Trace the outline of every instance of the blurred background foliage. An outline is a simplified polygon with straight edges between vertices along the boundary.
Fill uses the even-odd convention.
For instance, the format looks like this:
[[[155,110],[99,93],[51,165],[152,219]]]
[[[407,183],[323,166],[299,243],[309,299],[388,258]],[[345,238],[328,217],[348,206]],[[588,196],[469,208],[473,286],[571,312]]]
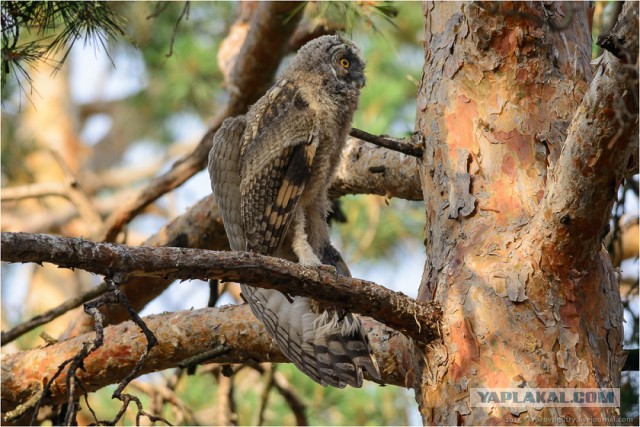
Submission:
[[[72,128],[64,141],[77,141],[67,147],[68,161],[81,179],[114,168],[137,166],[158,158],[165,168],[181,154],[189,151],[228,98],[217,59],[218,49],[238,14],[238,2],[6,2],[2,2],[3,46],[1,187],[56,180],[55,173],[46,174],[41,162],[32,159],[44,150],[39,131],[50,132],[63,121]],[[310,2],[306,5],[304,23],[342,29],[360,46],[367,61],[367,82],[353,126],[374,134],[410,135],[414,127],[416,94],[423,66],[423,16],[420,2],[358,2]],[[356,276],[363,277],[370,265],[404,281],[407,259],[422,270],[424,213],[422,203],[372,196],[342,197],[340,207],[347,221],[333,226],[335,238]],[[309,423],[324,425],[405,425],[417,422],[414,400],[402,389],[369,385],[360,390],[337,390],[316,385],[290,365],[277,367],[306,403]],[[175,423],[186,415],[177,410],[176,399],[192,409],[192,423],[210,424],[214,417],[223,375],[209,367],[198,367],[195,375],[183,375],[171,385],[172,371],[144,377],[137,382],[172,386],[175,393],[173,404],[161,399],[162,414]],[[181,205],[171,195],[163,197],[152,211],[145,213],[130,226],[129,243],[136,244],[209,192],[207,177],[202,176],[177,192],[184,200]],[[250,368],[243,368],[235,374],[233,393],[239,424],[256,424],[266,379]],[[625,313],[632,332],[626,336],[629,347],[638,347],[638,274],[628,282]],[[268,425],[293,425],[296,420],[281,395],[271,390],[263,421]],[[615,19],[619,6],[616,2],[599,1],[595,2],[594,41]],[[113,387],[91,394],[89,401],[101,420],[113,418],[120,404],[110,399]],[[625,374],[623,415],[638,417],[638,372]],[[15,310],[3,310],[3,328],[43,310],[35,305],[14,303]],[[3,219],[12,220],[4,213],[23,213],[51,209],[54,202],[38,200],[20,208],[14,203],[3,203]],[[613,236],[623,221],[638,222],[637,211],[630,213],[623,192],[612,224]],[[40,328],[16,341],[18,350],[39,345]],[[154,406],[154,398],[130,386],[128,391],[141,397],[146,408]],[[52,107],[43,102],[49,97],[49,86],[59,86],[61,93]],[[64,32],[79,17],[91,17],[78,32]],[[6,270],[3,265],[3,308],[7,308],[7,296],[15,293],[4,279]],[[407,292],[415,295],[420,277],[416,274]],[[637,182],[626,189],[637,205]],[[132,189],[149,177],[142,176],[127,184]],[[41,120],[49,108],[53,109],[51,123]],[[95,187],[95,193],[108,195],[115,190]],[[135,423],[133,411],[124,418],[126,425]],[[102,67],[88,66],[89,61],[107,62]],[[47,9],[55,8],[52,19],[46,20]],[[86,423],[93,420],[85,409],[82,414]],[[94,41],[82,50],[85,36]],[[68,55],[71,41],[80,40]],[[91,281],[85,278],[79,283],[89,287]],[[594,42],[593,55],[600,54]],[[631,267],[637,270],[637,255]]]

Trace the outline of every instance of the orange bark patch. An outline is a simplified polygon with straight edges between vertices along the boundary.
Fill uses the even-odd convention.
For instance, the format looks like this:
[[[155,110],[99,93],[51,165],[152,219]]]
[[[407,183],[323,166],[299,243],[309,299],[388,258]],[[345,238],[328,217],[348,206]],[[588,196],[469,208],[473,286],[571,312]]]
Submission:
[[[522,213],[522,207],[517,197],[514,193],[514,187],[511,181],[502,180],[494,183],[493,188],[493,193],[487,203],[490,208],[495,210],[499,213],[496,217],[496,225],[500,226],[504,226],[508,225],[509,221]]]
[[[528,139],[515,129],[507,133],[498,131],[494,133],[495,138],[500,142],[505,144],[511,152],[515,154],[519,161],[521,166],[525,167],[525,168],[531,164],[534,158],[534,149],[533,142]]]
[[[514,180],[515,180],[516,176],[516,163],[514,159],[510,154],[506,154],[503,159],[501,170],[505,175]]]
[[[512,29],[504,29],[504,36],[500,37],[495,37],[493,40],[492,47],[502,56],[506,57],[513,52],[514,52],[519,43],[517,33]]]
[[[576,305],[573,303],[567,303],[560,307],[560,315],[566,327],[570,327],[574,330],[578,330],[579,326],[579,317],[577,311]]]
[[[463,319],[452,324],[450,329],[451,337],[451,343],[455,345],[456,350],[455,359],[451,366],[451,374],[454,381],[458,381],[463,376],[468,374],[468,368],[471,361],[475,361],[479,359],[479,349],[473,332],[469,330],[465,321]]]
[[[464,96],[458,96],[454,103],[452,110],[448,110],[445,114],[445,124],[447,129],[449,153],[450,159],[454,165],[457,161],[457,149],[464,148],[471,152],[477,152],[476,143],[474,137],[474,130],[473,119],[478,116],[477,103]]]

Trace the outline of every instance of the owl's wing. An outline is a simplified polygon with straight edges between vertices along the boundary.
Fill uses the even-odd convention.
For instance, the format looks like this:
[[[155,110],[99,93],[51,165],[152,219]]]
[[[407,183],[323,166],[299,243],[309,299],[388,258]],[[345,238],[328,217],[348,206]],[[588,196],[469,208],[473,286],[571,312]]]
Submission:
[[[246,134],[242,153],[240,159],[240,170],[242,179],[240,184],[242,221],[246,239],[246,250],[271,255],[280,247],[286,235],[301,195],[311,175],[311,170],[318,142],[314,121],[315,115],[298,99],[299,95],[289,87],[276,87],[275,96],[272,91],[267,97],[265,105],[259,107],[251,127]]]
[[[239,162],[242,137],[246,127],[246,121],[244,115],[225,119],[214,137],[212,148],[209,154],[208,167],[213,192],[232,250],[244,250],[246,245],[241,216],[240,187],[240,169]]]
[[[220,211],[232,250],[252,250],[271,254],[281,243],[299,198],[309,178],[317,141],[313,128],[312,117],[303,113],[304,106],[293,97],[293,103],[297,110],[287,116],[288,123],[297,123],[297,130],[290,129],[278,113],[286,112],[286,104],[276,108],[267,106],[261,109],[262,118],[268,120],[268,130],[260,130],[260,120],[252,122],[249,129],[244,116],[226,119],[215,135],[208,165],[214,195]],[[365,332],[356,316],[341,310],[317,313],[310,298],[286,296],[278,291],[256,288],[241,284],[242,293],[255,316],[262,321],[285,355],[303,372],[319,384],[343,387],[348,384],[359,388],[362,384],[362,367],[374,378],[379,378],[380,374]],[[339,274],[350,275],[348,268],[335,248],[329,245],[320,254],[323,263],[335,266]],[[245,227],[253,225],[255,230],[249,239],[245,239]],[[285,90],[283,100],[289,99]]]

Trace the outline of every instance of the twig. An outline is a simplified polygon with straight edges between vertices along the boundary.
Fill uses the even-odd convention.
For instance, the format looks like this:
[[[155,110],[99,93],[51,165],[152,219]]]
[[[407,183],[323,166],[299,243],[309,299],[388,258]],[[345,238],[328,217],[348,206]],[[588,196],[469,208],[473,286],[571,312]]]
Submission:
[[[40,198],[50,196],[57,196],[69,198],[68,191],[68,185],[61,182],[43,182],[41,183],[37,183],[11,187],[3,188],[0,197],[3,202],[20,200],[30,198]]]
[[[105,281],[110,293],[104,295],[100,298],[89,303],[85,304],[85,311],[94,318],[95,324],[96,337],[93,342],[94,346],[89,353],[100,347],[104,344],[104,317],[98,308],[104,304],[113,303],[119,303],[127,309],[133,322],[140,328],[145,336],[147,344],[145,351],[126,377],[120,381],[111,397],[121,401],[124,405],[109,424],[114,425],[119,421],[132,400],[136,403],[138,410],[136,416],[136,422],[137,426],[142,415],[146,416],[153,421],[161,421],[172,425],[162,417],[151,415],[144,411],[140,400],[136,397],[122,392],[124,388],[139,374],[152,348],[158,344],[157,339],[145,323],[131,307],[126,297],[119,288],[115,279],[107,278]],[[69,405],[65,419],[67,425],[71,425],[75,418],[74,383],[67,380],[67,391],[69,398]],[[70,375],[75,376],[76,369],[70,369]],[[86,355],[78,360],[82,364]]]
[[[145,382],[137,381],[132,381],[130,386],[135,388],[142,392],[151,396],[155,395],[158,396],[161,403],[167,402],[169,403],[179,410],[182,415],[182,419],[176,420],[176,424],[186,424],[193,425],[195,420],[195,416],[190,408],[176,394],[173,389],[167,386],[157,384],[153,385]],[[160,413],[161,408],[157,408],[155,413]]]
[[[391,150],[396,151],[418,158],[422,158],[423,152],[423,145],[419,139],[415,137],[402,139],[393,138],[386,136],[376,136],[356,128],[352,128],[349,134],[354,137]]]
[[[270,365],[269,369],[265,369],[266,373],[265,378],[265,385],[263,390],[261,394],[260,404],[260,408],[258,412],[258,419],[256,425],[262,426],[264,422],[264,413],[267,406],[268,402],[269,395],[271,390],[274,386],[274,376],[276,365]]]
[[[224,372],[220,371],[218,374],[218,383],[216,405],[217,411],[217,424],[224,426],[237,425],[237,415],[235,409],[235,402],[233,396],[234,383],[234,378],[233,374],[227,376]]]
[[[213,359],[226,354],[230,352],[232,348],[228,345],[223,343],[219,343],[213,348],[205,351],[187,359],[179,363],[178,366],[182,369],[188,369],[193,366],[206,362],[208,360]]]
[[[298,395],[285,376],[280,371],[274,371],[273,376],[273,384],[275,388],[283,397],[291,409],[296,419],[296,424],[299,426],[305,426],[309,425],[306,410],[307,406],[302,399]],[[260,373],[265,374],[265,368],[259,364],[253,364],[252,367]]]
[[[102,283],[97,287],[66,301],[61,305],[50,310],[18,325],[6,332],[2,332],[0,339],[3,346],[13,341],[19,337],[43,324],[47,323],[71,310],[93,299],[106,292],[107,288],[106,284]]]
[[[102,218],[95,206],[84,190],[75,173],[71,170],[62,157],[56,150],[50,150],[51,154],[59,165],[67,179],[69,187],[68,190],[68,198],[76,207],[80,215],[83,219],[87,227],[92,232],[100,228],[102,223]]]
[[[131,247],[123,245],[90,242],[82,239],[39,234],[11,233],[1,233],[2,260],[10,262],[49,262],[64,267],[80,268],[91,272],[108,276],[116,272],[123,276],[145,276],[184,280],[217,278],[224,281],[235,281],[267,289],[275,289],[291,295],[311,297],[322,303],[337,305],[349,311],[369,316],[389,326],[418,341],[427,341],[436,336],[437,326],[440,310],[436,305],[418,302],[399,292],[395,292],[369,281],[335,275],[317,268],[307,267],[281,259],[245,252],[221,252],[182,248]]]
[[[35,407],[36,409],[32,415],[32,417],[37,415],[38,404],[41,399],[43,395],[43,392],[39,392],[31,395],[29,399],[17,406],[14,410],[6,412],[3,418],[5,422],[12,422],[16,420],[22,416],[30,410],[30,409]],[[34,425],[33,421],[29,424]]]
[[[54,374],[45,384],[34,406],[31,420],[29,424],[34,425],[40,408],[49,394],[53,383],[61,374],[65,367],[74,360],[75,356],[71,358],[64,361],[59,365],[57,370]],[[11,421],[24,413],[31,408],[23,405],[21,413],[12,415],[11,418],[8,413],[3,420],[7,421]],[[81,351],[82,353],[86,347],[92,343],[90,342],[84,342]],[[32,403],[32,398],[27,401]]]
[[[165,56],[168,58],[172,56],[173,52],[173,48],[177,33],[180,23],[186,14],[187,20],[189,19],[190,1],[186,1],[183,9],[181,13],[178,17],[174,25],[170,43],[169,52]]]

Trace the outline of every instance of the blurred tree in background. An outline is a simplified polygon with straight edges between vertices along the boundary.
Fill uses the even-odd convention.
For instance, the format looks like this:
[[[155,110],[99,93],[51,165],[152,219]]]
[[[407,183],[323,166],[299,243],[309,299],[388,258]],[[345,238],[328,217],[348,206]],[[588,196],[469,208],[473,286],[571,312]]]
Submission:
[[[97,239],[111,214],[143,188],[150,179],[161,175],[198,146],[198,141],[226,107],[235,89],[225,68],[229,51],[237,55],[255,8],[255,3],[205,2],[9,2],[2,2],[2,230],[57,234]],[[330,425],[404,425],[416,422],[413,399],[400,387],[381,387],[370,383],[361,389],[338,390],[317,385],[289,365],[287,366],[202,365],[194,373],[182,368],[139,378],[126,390],[140,397],[146,410],[177,424],[286,425],[306,423]],[[422,4],[418,2],[357,2],[350,3],[310,2],[304,5],[304,15],[283,63],[310,37],[327,32],[343,31],[359,45],[367,62],[367,82],[353,126],[376,135],[410,136],[415,128],[417,95],[425,59]],[[338,245],[357,278],[364,277],[369,267],[385,272],[385,279],[377,279],[415,297],[420,279],[405,272],[407,265],[424,263],[424,203],[377,195],[351,195],[341,198],[336,210],[342,217],[333,227]],[[87,272],[2,264],[2,328],[3,332],[96,286],[100,282]],[[638,183],[636,175],[620,191],[606,244],[616,266],[624,269],[621,286],[626,322],[625,347],[638,348]],[[162,234],[161,228],[211,192],[207,177],[200,173],[184,185],[145,207],[116,239],[130,245],[152,244],[145,240]],[[144,313],[206,306],[209,288],[205,283],[188,282],[172,287]],[[3,354],[43,345],[42,331],[55,338],[68,333],[79,312],[73,310],[3,346]],[[594,41],[611,28],[621,10],[617,2],[595,2],[593,58],[601,53]],[[638,372],[623,373],[623,416],[638,417]],[[108,387],[90,395],[89,402],[100,419],[111,419],[122,405],[109,399],[115,387]],[[241,301],[231,286],[218,297],[218,304]],[[77,419],[82,425],[94,421],[85,404]],[[135,423],[135,408],[130,407],[120,423]],[[42,410],[40,421],[54,416]],[[303,408],[293,409],[298,398]]]

